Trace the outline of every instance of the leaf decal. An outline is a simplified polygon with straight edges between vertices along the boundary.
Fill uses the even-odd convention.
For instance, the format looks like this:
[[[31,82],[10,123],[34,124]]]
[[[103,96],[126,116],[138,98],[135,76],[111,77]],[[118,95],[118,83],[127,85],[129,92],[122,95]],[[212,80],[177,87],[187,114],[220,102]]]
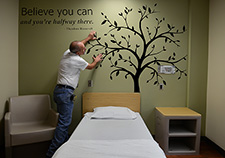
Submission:
[[[119,75],[119,71],[117,71],[116,74],[117,77]]]
[[[114,21],[114,24],[117,28],[117,23],[118,22]]]
[[[143,6],[143,9],[146,10],[146,6]]]
[[[101,24],[102,25],[104,25],[107,21],[108,20],[104,20]]]
[[[116,43],[116,41],[115,40],[111,40],[112,43]]]
[[[185,24],[183,27],[183,32],[185,32],[186,28],[185,29]]]
[[[107,49],[108,47],[108,45],[105,41],[105,45]]]

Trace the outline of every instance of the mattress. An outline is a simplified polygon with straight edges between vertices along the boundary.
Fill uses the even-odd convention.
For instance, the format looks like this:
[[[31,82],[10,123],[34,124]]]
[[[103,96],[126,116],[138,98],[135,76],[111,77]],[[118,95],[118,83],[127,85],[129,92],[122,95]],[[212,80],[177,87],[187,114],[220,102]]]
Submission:
[[[52,158],[116,158],[166,158],[164,153],[152,136],[139,113],[136,112],[137,118],[133,120],[123,120],[101,119],[91,119],[90,117],[92,113],[86,113],[85,115],[71,136],[70,139],[57,150]]]

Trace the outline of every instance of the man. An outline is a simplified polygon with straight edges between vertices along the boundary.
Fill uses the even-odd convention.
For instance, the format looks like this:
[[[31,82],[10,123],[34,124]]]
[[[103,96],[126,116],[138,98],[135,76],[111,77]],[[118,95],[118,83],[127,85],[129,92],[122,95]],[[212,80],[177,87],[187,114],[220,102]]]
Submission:
[[[57,106],[57,110],[59,114],[59,118],[57,126],[50,146],[46,155],[47,158],[51,158],[56,150],[65,142],[68,140],[68,128],[70,124],[72,119],[73,103],[73,97],[74,97],[73,93],[75,89],[77,86],[80,74],[80,71],[86,69],[93,69],[96,65],[96,64],[102,60],[102,54],[100,54],[96,57],[92,57],[94,61],[90,64],[87,62],[82,58],[80,56],[85,54],[85,49],[86,51],[85,45],[88,41],[97,39],[94,37],[95,33],[93,30],[88,36],[88,37],[81,41],[75,41],[71,43],[69,48],[64,54],[60,62],[60,67],[59,65],[57,84],[54,91],[54,101],[56,102]]]

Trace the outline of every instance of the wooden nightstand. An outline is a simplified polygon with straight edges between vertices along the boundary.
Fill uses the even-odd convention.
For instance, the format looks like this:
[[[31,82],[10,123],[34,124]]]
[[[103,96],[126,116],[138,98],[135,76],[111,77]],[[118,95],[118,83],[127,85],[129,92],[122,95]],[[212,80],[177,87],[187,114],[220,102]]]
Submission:
[[[200,139],[201,121],[201,115],[198,113],[188,108],[184,107],[156,107],[156,121],[155,138],[156,140],[167,155],[195,155],[199,154]]]

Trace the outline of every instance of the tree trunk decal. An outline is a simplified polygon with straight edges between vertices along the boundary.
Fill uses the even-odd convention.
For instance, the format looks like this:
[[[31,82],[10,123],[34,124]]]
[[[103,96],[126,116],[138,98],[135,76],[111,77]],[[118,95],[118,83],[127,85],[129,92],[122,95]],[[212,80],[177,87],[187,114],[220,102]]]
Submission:
[[[177,59],[176,52],[167,52],[166,44],[172,44],[179,47],[180,40],[175,39],[176,35],[183,34],[186,30],[185,26],[180,29],[176,29],[176,27],[166,22],[166,18],[159,19],[157,18],[151,19],[151,15],[159,13],[154,9],[157,7],[157,3],[151,8],[147,6],[143,6],[139,9],[137,13],[140,14],[140,18],[137,19],[138,27],[135,27],[129,24],[128,19],[129,15],[133,10],[126,7],[122,12],[118,13],[119,17],[123,19],[124,22],[122,26],[115,20],[111,21],[104,13],[100,13],[104,18],[100,25],[109,26],[109,30],[103,36],[109,36],[110,40],[103,43],[103,38],[96,36],[97,40],[89,43],[90,45],[87,51],[88,54],[93,48],[96,52],[104,50],[103,56],[103,60],[97,68],[102,66],[106,59],[110,62],[112,70],[109,75],[111,80],[120,75],[124,75],[125,79],[129,77],[133,78],[134,86],[134,92],[140,92],[140,88],[139,81],[140,77],[144,71],[148,70],[149,76],[147,83],[151,82],[155,85],[163,84],[165,85],[167,84],[162,75],[158,71],[157,66],[164,64],[170,65],[175,67],[176,73],[179,73],[178,78],[180,80],[183,75],[187,76],[186,71],[179,68],[177,65],[181,62],[186,60],[187,55],[186,55]],[[156,20],[156,26],[145,26],[144,21],[148,20]],[[166,45],[162,46],[158,46],[154,43],[159,40],[163,40]],[[135,40],[139,39],[141,40],[140,44],[134,44],[133,45],[131,41],[135,38]],[[159,55],[163,53],[168,54],[167,59],[161,59]],[[166,26],[166,30],[162,31],[160,29],[162,25]],[[127,31],[127,33],[121,36],[121,31]]]

